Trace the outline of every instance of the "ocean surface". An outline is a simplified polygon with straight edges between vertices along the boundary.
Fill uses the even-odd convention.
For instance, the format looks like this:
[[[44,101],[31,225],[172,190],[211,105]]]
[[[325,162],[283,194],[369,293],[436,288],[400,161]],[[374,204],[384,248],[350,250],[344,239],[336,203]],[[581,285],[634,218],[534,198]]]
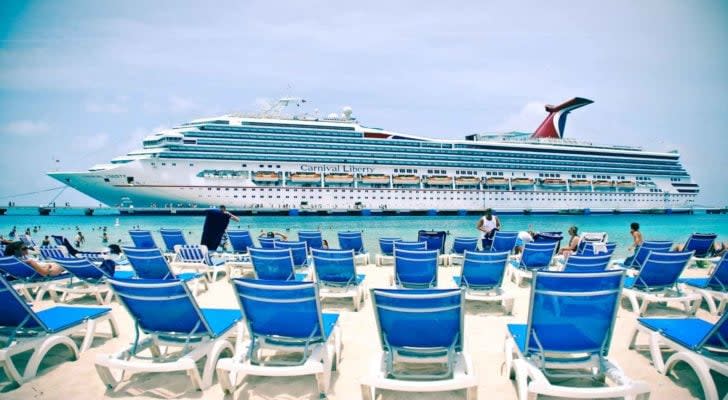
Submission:
[[[476,224],[479,216],[241,216],[239,224],[231,220],[230,229],[248,229],[255,236],[262,232],[273,231],[280,232],[295,240],[299,230],[320,230],[333,249],[338,245],[336,231],[349,230],[362,230],[366,247],[372,254],[379,251],[377,239],[381,237],[400,237],[405,240],[416,240],[418,229],[449,231],[447,248],[451,248],[452,238],[456,236],[477,236]],[[574,224],[581,232],[606,231],[610,240],[618,243],[615,256],[624,257],[631,242],[629,228],[630,222],[639,222],[646,240],[670,240],[682,244],[692,232],[717,233],[721,241],[728,242],[728,215],[710,215],[706,214],[680,215],[619,214],[613,215],[501,215],[502,230],[515,231],[527,230],[542,231],[562,231],[566,235],[567,229]],[[176,228],[183,229],[189,242],[199,243],[204,216],[126,216],[97,214],[93,216],[73,215],[38,216],[34,211],[21,214],[17,209],[4,216],[0,216],[0,235],[6,238],[14,226],[20,234],[30,228],[32,237],[39,243],[45,235],[61,234],[73,241],[79,228],[86,240],[81,249],[89,251],[102,249],[102,228],[106,227],[110,243],[132,245],[127,231],[135,228],[152,230],[159,245],[164,245],[157,231],[161,228]],[[39,227],[39,231],[33,234],[33,227]]]

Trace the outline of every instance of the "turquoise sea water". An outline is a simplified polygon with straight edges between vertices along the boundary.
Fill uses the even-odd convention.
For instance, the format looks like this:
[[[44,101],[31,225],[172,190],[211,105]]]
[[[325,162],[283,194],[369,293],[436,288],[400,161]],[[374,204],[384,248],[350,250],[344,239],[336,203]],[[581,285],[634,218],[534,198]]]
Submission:
[[[374,254],[379,250],[377,238],[384,236],[401,237],[406,240],[415,240],[420,229],[449,231],[447,249],[451,246],[453,236],[476,236],[478,232],[475,228],[478,216],[251,216],[242,218],[238,224],[231,220],[231,228],[249,229],[255,236],[262,231],[278,231],[287,235],[294,241],[297,237],[296,232],[300,230],[321,230],[333,249],[337,245],[336,232],[343,230],[360,230],[364,231],[365,247]],[[633,215],[619,214],[615,215],[504,215],[500,217],[504,230],[512,230],[563,231],[565,235],[569,226],[576,225],[580,231],[607,231],[610,240],[619,243],[615,254],[620,257],[627,255],[627,248],[631,242],[629,234],[629,224],[636,221],[640,223],[644,237],[649,240],[668,239],[680,244],[693,232],[711,232],[719,234],[719,240],[728,242],[728,215]],[[34,226],[40,226],[40,230],[32,235],[39,243],[44,235],[61,234],[73,240],[78,226],[87,240],[82,249],[91,251],[103,248],[101,227],[106,226],[111,243],[131,244],[127,231],[136,227],[156,231],[160,228],[183,228],[189,242],[199,242],[204,216],[171,216],[65,215],[39,216],[29,212],[28,215],[10,215],[0,216],[0,235],[6,237],[14,225],[20,233]],[[155,232],[158,244],[163,245],[160,236]]]

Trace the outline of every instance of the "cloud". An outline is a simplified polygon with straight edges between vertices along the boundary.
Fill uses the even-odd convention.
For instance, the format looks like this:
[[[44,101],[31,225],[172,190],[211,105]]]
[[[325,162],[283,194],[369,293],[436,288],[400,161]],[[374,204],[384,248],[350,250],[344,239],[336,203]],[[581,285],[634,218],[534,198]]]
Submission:
[[[495,126],[495,130],[500,131],[510,131],[533,132],[545,118],[547,114],[545,113],[544,108],[545,102],[539,101],[528,101],[518,112],[509,115],[504,118],[503,121]]]
[[[196,110],[199,108],[198,104],[190,99],[184,97],[178,96],[170,96],[168,99],[168,105],[169,111],[176,113],[181,113]]]
[[[110,135],[107,133],[100,133],[89,136],[79,137],[77,141],[82,148],[89,151],[95,151],[104,148],[110,141]]]
[[[87,112],[96,113],[110,113],[114,114],[125,113],[129,110],[127,108],[125,105],[114,102],[105,102],[89,101],[85,103],[84,108]]]
[[[5,125],[0,126],[0,132],[20,136],[33,136],[45,133],[49,131],[49,126],[45,121],[22,120],[7,122]]]

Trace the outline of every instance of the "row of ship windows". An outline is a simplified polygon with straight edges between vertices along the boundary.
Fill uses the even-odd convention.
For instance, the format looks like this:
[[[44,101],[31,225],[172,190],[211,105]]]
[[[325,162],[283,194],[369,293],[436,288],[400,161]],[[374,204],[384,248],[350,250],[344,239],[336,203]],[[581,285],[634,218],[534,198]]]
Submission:
[[[527,201],[552,200],[544,197],[522,197],[517,198],[497,197],[493,198],[467,197],[434,197],[404,196],[400,197],[396,196],[384,196],[376,197],[372,196],[370,200],[474,200],[479,201],[483,200],[494,201]],[[265,199],[282,198],[281,195],[266,195],[251,195],[250,199]],[[660,198],[646,199],[641,197],[636,199],[629,199],[632,201],[645,202],[658,200]],[[307,200],[322,199],[322,196],[301,196],[301,200]],[[347,196],[333,196],[333,200],[346,200]],[[361,200],[361,197],[349,196],[348,199],[353,200]],[[235,195],[231,198],[249,198],[245,195],[239,196]],[[208,195],[207,198],[212,197],[223,198],[227,196],[214,196]],[[619,199],[610,198],[601,200],[616,201]],[[282,196],[288,200],[291,196]],[[298,199],[298,196],[292,196],[294,199]],[[364,197],[364,200],[369,200],[369,197]],[[201,194],[199,197],[203,197]]]
[[[229,160],[254,159],[261,159],[282,158],[279,161],[313,163],[311,162],[332,163],[373,164],[388,165],[407,164],[421,166],[430,166],[434,164],[439,164],[444,167],[458,167],[463,165],[474,168],[495,169],[504,169],[527,170],[539,169],[544,170],[563,170],[579,172],[595,172],[593,168],[576,168],[563,166],[547,166],[541,165],[533,167],[516,164],[495,164],[452,162],[442,161],[420,161],[387,159],[377,160],[379,159],[364,160],[349,158],[324,158],[291,156],[263,155],[248,154],[232,155],[217,154],[213,155],[199,153],[165,152],[157,155],[162,158],[220,159]],[[680,169],[675,171],[645,171],[632,168],[617,168],[599,167],[600,172],[606,170],[612,172],[634,172],[646,174],[663,175],[677,175],[686,176],[685,170]]]

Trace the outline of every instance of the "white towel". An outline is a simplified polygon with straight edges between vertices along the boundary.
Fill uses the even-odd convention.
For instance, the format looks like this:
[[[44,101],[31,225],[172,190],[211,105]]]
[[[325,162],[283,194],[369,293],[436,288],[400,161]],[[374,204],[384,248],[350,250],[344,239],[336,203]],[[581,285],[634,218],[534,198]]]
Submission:
[[[594,254],[607,253],[608,250],[605,242],[592,242],[592,245],[594,249]]]

